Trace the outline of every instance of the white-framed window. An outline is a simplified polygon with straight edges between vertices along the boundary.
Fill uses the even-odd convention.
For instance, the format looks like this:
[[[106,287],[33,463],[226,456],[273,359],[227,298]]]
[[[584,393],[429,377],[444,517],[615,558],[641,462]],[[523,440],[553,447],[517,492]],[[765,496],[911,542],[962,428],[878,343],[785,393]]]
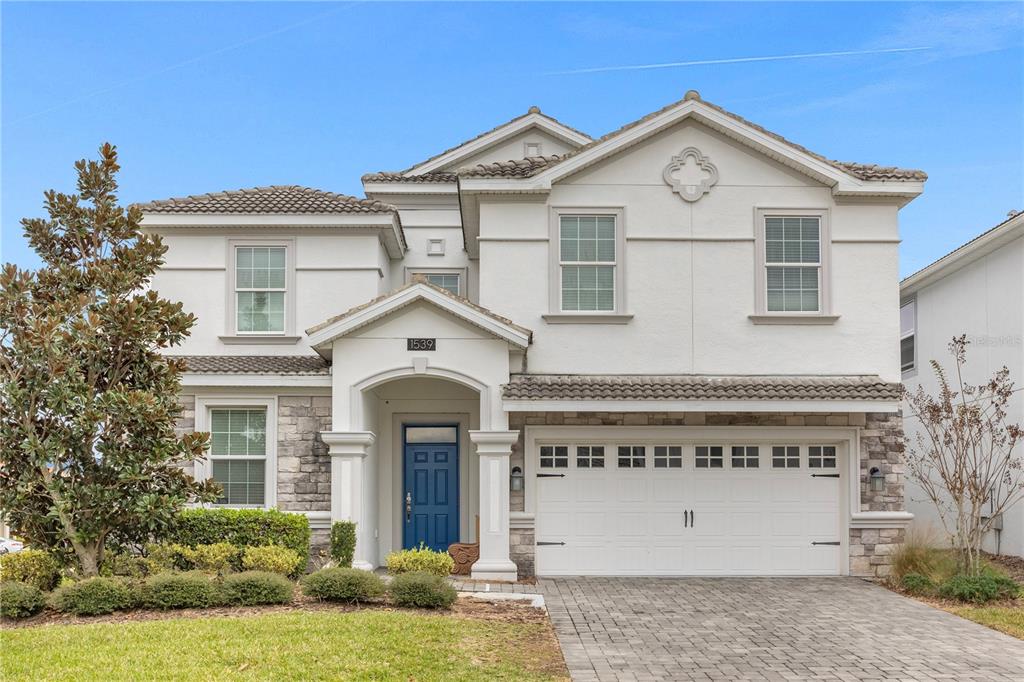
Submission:
[[[829,238],[828,212],[824,210],[758,210],[755,245],[757,250],[757,313],[763,315],[825,316],[830,313],[829,286]]]
[[[656,445],[654,448],[653,464],[655,469],[677,469],[682,468],[683,459],[682,446],[674,445]]]
[[[576,451],[576,467],[593,469],[600,468],[604,469],[605,461],[605,450],[604,446],[594,446],[588,445],[586,446],[577,446]]]
[[[235,397],[215,398],[197,397],[196,429],[210,432],[210,439],[206,460],[196,467],[197,478],[214,480],[222,486],[222,494],[214,504],[235,507],[250,507],[267,508],[276,506],[276,400],[272,398],[239,398]]]
[[[235,246],[235,291],[236,333],[241,334],[283,334],[285,330],[285,300],[287,289],[287,248],[283,246]]]
[[[568,457],[569,447],[566,445],[545,445],[540,447],[540,468],[545,469],[551,469],[568,468]]]
[[[558,216],[559,288],[560,310],[564,312],[612,312],[616,310],[617,221],[615,215],[574,215],[564,214]]]
[[[907,372],[914,370],[916,366],[916,300],[911,300],[900,306],[900,354],[901,372]]]
[[[759,468],[759,446],[731,446],[731,465],[733,469],[744,468]]]
[[[694,448],[694,464],[695,468],[715,468],[720,469],[724,467],[723,447],[719,445],[699,445]]]
[[[800,447],[795,445],[786,445],[784,446],[772,446],[772,468],[800,468]]]
[[[406,279],[407,283],[420,278],[433,285],[446,290],[458,296],[467,297],[466,277],[467,273],[466,268],[406,268]]]
[[[826,468],[833,469],[837,467],[837,448],[833,445],[814,445],[808,447],[808,468]]]
[[[619,468],[646,468],[646,446],[640,445],[621,445],[617,447],[617,463]]]

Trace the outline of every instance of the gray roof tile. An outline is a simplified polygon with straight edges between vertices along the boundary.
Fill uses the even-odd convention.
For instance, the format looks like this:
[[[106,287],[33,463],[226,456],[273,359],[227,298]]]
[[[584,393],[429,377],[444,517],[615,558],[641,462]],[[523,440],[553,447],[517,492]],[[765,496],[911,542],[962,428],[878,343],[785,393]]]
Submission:
[[[153,201],[136,205],[143,211],[149,213],[206,213],[229,214],[288,214],[299,213],[322,214],[365,214],[380,213],[398,215],[395,207],[377,200],[360,198],[296,185],[277,185],[219,192]]]
[[[452,183],[457,182],[458,176],[455,172],[440,171],[414,175],[406,175],[400,172],[386,172],[381,172],[364,174],[361,178],[363,183],[380,182],[394,182],[418,184],[445,183]]]
[[[729,376],[695,375],[541,375],[520,374],[511,376],[509,383],[503,386],[503,398],[511,400],[587,400],[602,401],[643,400],[658,401],[681,400],[893,400],[900,398],[901,384],[884,382],[878,376]]]
[[[279,374],[302,375],[326,375],[330,373],[329,364],[319,356],[308,355],[296,356],[275,356],[206,355],[202,356],[168,356],[185,361],[186,371],[192,373],[235,374]]]

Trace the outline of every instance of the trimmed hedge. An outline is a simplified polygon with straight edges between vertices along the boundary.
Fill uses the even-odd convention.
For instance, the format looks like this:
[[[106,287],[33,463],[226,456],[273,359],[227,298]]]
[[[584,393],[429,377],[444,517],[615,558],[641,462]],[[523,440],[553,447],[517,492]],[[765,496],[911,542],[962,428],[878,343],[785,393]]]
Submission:
[[[45,607],[45,598],[41,590],[33,585],[15,581],[0,582],[0,617],[14,619],[25,618],[39,613]]]
[[[334,567],[320,570],[305,577],[301,582],[304,595],[326,601],[354,603],[369,601],[383,596],[386,590],[384,582],[378,575],[362,570],[343,567]]]
[[[205,608],[215,605],[219,602],[219,590],[217,584],[207,575],[199,572],[179,573],[168,573],[155,574],[146,580],[142,589],[142,605],[148,608],[159,609],[194,608]]]
[[[298,553],[289,548],[273,545],[256,547],[246,547],[242,555],[241,565],[243,569],[253,571],[264,571],[294,577],[299,572],[302,560]]]
[[[15,581],[32,585],[42,591],[49,591],[55,588],[60,580],[60,568],[58,563],[50,553],[40,550],[24,549],[19,552],[7,554],[0,556],[0,581]]]
[[[454,560],[448,553],[434,551],[422,545],[418,548],[393,552],[387,556],[386,561],[388,572],[395,575],[410,572],[425,572],[440,576],[448,576],[454,568]]]
[[[388,587],[395,605],[423,608],[450,608],[457,598],[457,592],[444,577],[424,572],[410,572],[396,576]]]
[[[218,543],[197,545],[193,547],[176,543],[148,545],[146,549],[152,573],[162,570],[174,570],[183,571],[198,570],[212,573],[221,574],[237,569],[240,565],[241,549],[229,543],[222,542]]]
[[[356,523],[349,521],[340,521],[332,524],[330,540],[330,553],[333,560],[341,567],[351,567],[356,545]]]
[[[171,542],[192,547],[220,543],[228,543],[240,548],[255,546],[278,545],[290,548],[299,554],[301,561],[300,566],[305,566],[309,559],[310,528],[308,518],[303,514],[287,513],[275,510],[214,508],[216,509],[188,509],[180,513],[176,530],[167,538]]]
[[[51,605],[58,610],[76,615],[101,615],[132,608],[138,604],[138,596],[129,582],[118,578],[95,577],[65,585],[52,594]]]
[[[267,604],[284,604],[292,601],[294,590],[294,584],[284,576],[274,573],[255,571],[249,571],[225,576],[222,583],[221,590],[223,600],[227,605],[243,606]]]

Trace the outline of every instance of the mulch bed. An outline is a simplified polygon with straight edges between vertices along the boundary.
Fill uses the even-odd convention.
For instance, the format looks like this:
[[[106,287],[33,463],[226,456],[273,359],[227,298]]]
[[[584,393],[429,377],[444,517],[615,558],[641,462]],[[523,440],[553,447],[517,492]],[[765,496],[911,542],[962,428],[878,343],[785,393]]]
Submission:
[[[1019,583],[1024,584],[1024,558],[1007,555],[996,555],[986,554],[985,557],[1008,573],[1012,579]]]
[[[15,621],[0,619],[0,629],[8,629],[54,625],[67,625],[101,623],[128,623],[155,620],[225,617],[239,618],[279,613],[302,612],[351,612],[364,610],[418,612],[426,614],[515,623],[543,623],[547,621],[546,611],[523,603],[509,602],[496,603],[469,597],[460,597],[450,611],[404,608],[396,607],[383,601],[354,605],[315,601],[297,593],[293,604],[243,607],[217,607],[202,609],[177,609],[164,611],[142,610],[123,611],[103,616],[75,616],[47,609],[33,617]]]

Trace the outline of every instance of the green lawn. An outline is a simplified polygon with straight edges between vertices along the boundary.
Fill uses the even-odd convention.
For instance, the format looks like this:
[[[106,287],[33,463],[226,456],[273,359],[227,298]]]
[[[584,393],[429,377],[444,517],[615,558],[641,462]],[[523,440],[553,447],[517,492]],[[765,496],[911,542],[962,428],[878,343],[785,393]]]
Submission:
[[[1020,639],[1024,639],[1024,605],[1011,607],[997,607],[967,606],[951,608],[949,610],[959,616],[1000,631]]]
[[[220,617],[74,625],[51,625],[0,631],[0,678],[7,680],[279,680],[317,679],[488,680],[541,680],[564,679],[560,652],[551,640],[547,624],[506,622],[414,613],[371,610],[351,612],[291,612],[242,617]]]

